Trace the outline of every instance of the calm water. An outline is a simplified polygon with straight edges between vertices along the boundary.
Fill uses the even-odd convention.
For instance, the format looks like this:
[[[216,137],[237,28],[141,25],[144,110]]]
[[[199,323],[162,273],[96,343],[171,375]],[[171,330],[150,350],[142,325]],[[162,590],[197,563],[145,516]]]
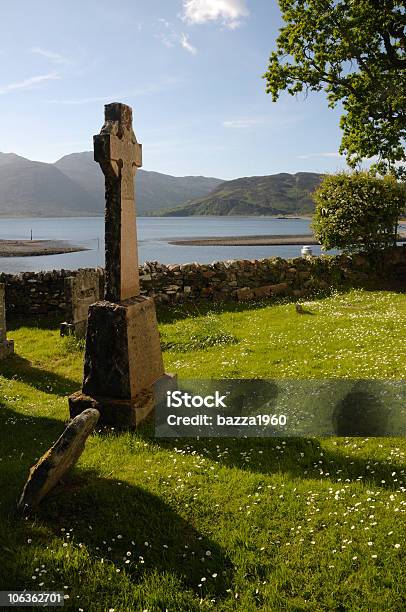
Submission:
[[[184,217],[180,218],[140,217],[137,222],[140,262],[151,261],[159,261],[163,263],[185,263],[192,262],[209,263],[215,260],[264,258],[272,256],[291,257],[299,256],[300,246],[246,246],[240,247],[186,246],[177,246],[168,244],[168,240],[176,238],[280,234],[303,234],[310,233],[309,220],[299,219],[278,219],[271,217]],[[0,239],[29,239],[32,228],[34,239],[44,239],[65,240],[75,244],[89,247],[88,251],[60,255],[12,258],[0,258],[0,271],[11,273],[59,269],[72,269],[100,266],[104,266],[104,220],[100,217],[82,218],[38,218],[10,219],[0,218]],[[318,247],[312,247],[315,253],[320,252]]]

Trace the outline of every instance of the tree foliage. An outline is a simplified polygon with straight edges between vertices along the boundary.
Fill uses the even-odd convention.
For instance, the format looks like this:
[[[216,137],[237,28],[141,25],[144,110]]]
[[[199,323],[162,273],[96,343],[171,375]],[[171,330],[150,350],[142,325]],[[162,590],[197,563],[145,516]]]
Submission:
[[[405,2],[400,0],[279,0],[282,16],[285,23],[278,38],[276,51],[272,52],[266,74],[267,90],[276,102],[281,91],[286,91],[293,95],[303,91],[316,91],[325,90],[331,108],[341,102],[344,111],[340,123],[343,133],[340,152],[346,154],[349,165],[355,168],[363,159],[377,156],[378,161],[373,167],[382,174],[391,172],[399,176],[405,173],[406,99],[406,25]]]
[[[399,217],[405,209],[406,195],[405,185],[397,181],[393,176],[377,177],[365,172],[360,172],[352,174],[341,173],[334,175],[326,175],[313,195],[316,205],[315,214],[313,218],[313,227],[316,237],[320,242],[323,248],[327,250],[337,248],[347,252],[363,251],[373,252],[396,244]]]

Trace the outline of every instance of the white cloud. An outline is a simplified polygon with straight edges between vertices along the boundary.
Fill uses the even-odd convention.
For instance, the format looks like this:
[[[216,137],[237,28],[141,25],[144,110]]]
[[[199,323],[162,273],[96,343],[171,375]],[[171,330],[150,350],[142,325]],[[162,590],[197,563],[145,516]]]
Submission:
[[[197,48],[191,43],[187,34],[178,32],[172,23],[164,19],[158,19],[160,31],[156,36],[165,46],[171,48],[180,44],[183,49],[194,55],[197,53]]]
[[[51,80],[57,80],[61,78],[61,77],[54,73],[47,74],[31,77],[21,81],[8,84],[0,87],[0,94],[6,94],[11,93],[15,91],[31,89],[40,84],[41,83]]]
[[[322,152],[320,153],[315,153],[300,155],[297,157],[300,159],[322,158],[341,158],[342,156],[337,152]]]
[[[180,38],[180,43],[183,48],[192,54],[196,54],[197,53],[197,49],[189,42],[189,38],[187,34],[181,33]]]
[[[39,55],[49,60],[53,63],[66,65],[72,62],[58,53],[39,47],[34,47],[30,49],[30,53]]]
[[[246,5],[246,0],[183,0],[183,19],[187,22],[193,24],[202,24],[211,21],[220,21],[229,28],[233,29],[239,26],[243,17],[246,17],[250,14]]]

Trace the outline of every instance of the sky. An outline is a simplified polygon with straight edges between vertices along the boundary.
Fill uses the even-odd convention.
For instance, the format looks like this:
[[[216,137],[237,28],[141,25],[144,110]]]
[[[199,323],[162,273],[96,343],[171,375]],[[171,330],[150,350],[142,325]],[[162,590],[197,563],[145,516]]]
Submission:
[[[278,3],[272,0],[105,0],[20,0],[2,4],[0,26],[0,152],[12,152],[38,161],[53,162],[66,154],[92,149],[92,136],[98,133],[103,123],[104,104],[115,101],[132,105],[135,135],[143,145],[143,168],[177,176],[202,175],[225,179],[282,172],[314,171],[319,172],[334,171],[346,165],[337,153],[340,143],[339,110],[329,110],[324,92],[295,98],[283,93],[276,104],[265,91],[264,73],[282,23]]]

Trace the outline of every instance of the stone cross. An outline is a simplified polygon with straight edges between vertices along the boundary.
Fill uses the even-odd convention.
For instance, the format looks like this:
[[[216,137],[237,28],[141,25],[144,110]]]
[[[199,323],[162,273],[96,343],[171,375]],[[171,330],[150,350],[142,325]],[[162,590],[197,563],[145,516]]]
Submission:
[[[105,122],[99,135],[94,136],[94,158],[100,165],[105,176],[105,300],[117,303],[136,296],[140,294],[138,263],[134,178],[136,169],[142,165],[142,147],[137,141],[132,128],[132,110],[129,106],[119,103],[105,104]]]
[[[137,245],[135,221],[134,178],[136,169],[141,166],[141,146],[137,143],[132,127],[132,109],[124,104],[114,103],[105,106],[105,123],[99,135],[94,137],[94,158],[101,166],[105,176],[106,198],[105,232],[106,238],[106,279],[105,299],[90,305],[87,322],[86,345],[82,390],[69,396],[70,417],[74,418],[88,408],[96,408],[100,413],[100,424],[122,428],[134,428],[153,411],[155,403],[159,401],[174,384],[174,378],[165,374],[154,302],[153,298],[140,295],[137,256]]]

